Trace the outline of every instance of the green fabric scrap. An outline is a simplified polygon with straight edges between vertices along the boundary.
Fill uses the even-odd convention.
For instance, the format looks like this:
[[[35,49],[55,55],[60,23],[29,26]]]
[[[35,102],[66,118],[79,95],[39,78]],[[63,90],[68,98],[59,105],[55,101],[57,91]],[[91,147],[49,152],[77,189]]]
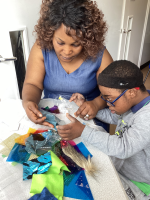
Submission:
[[[63,184],[64,186],[63,180],[63,176],[55,174],[33,174],[31,188],[30,192],[31,196],[32,196],[38,193],[41,193],[44,187],[46,187],[58,200],[62,200],[64,187]]]
[[[138,182],[131,180],[131,182],[135,184],[142,192],[148,196],[150,193],[150,185],[147,184],[142,182]]]
[[[15,166],[19,163],[15,162],[12,162],[11,165],[13,166]]]
[[[64,183],[63,176],[59,173],[63,170],[68,171],[70,172],[65,164],[51,151],[50,152],[51,154],[52,164],[47,172],[43,174],[34,174],[32,178],[31,190],[30,191],[31,196],[32,196],[38,193],[41,193],[44,187],[48,187],[47,188],[58,200],[62,200],[64,188]]]
[[[48,105],[47,107],[45,107],[46,110],[50,110],[49,109]]]
[[[62,171],[60,170],[69,171],[70,172],[66,165],[51,151],[49,152],[51,152],[52,164],[49,169],[45,174],[58,174]]]

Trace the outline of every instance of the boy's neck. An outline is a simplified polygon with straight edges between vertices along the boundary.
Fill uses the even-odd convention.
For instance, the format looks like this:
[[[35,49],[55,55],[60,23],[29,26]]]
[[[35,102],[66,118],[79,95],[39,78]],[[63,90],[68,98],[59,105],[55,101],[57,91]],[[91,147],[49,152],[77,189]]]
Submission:
[[[143,100],[149,96],[150,95],[147,91],[143,92],[140,90],[137,92],[137,97],[135,99],[133,103],[133,107],[134,106],[138,104]]]

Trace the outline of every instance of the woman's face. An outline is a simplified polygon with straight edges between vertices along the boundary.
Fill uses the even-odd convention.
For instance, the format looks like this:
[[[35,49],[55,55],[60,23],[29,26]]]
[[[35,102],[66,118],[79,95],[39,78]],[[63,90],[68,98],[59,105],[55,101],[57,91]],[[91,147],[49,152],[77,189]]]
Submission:
[[[60,28],[55,31],[53,38],[53,46],[58,58],[63,62],[70,62],[75,58],[79,56],[82,50],[82,46],[80,45],[79,41],[74,40],[74,39],[66,34],[66,27],[62,24]]]

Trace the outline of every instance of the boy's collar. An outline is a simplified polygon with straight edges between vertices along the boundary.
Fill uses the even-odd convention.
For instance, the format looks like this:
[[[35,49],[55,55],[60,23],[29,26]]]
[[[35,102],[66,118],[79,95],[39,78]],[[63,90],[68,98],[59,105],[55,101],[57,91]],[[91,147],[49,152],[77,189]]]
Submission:
[[[144,99],[139,103],[131,108],[132,112],[135,113],[140,109],[147,103],[148,103],[148,100],[150,103],[150,96],[149,96]],[[149,94],[150,94],[150,90],[147,90]]]

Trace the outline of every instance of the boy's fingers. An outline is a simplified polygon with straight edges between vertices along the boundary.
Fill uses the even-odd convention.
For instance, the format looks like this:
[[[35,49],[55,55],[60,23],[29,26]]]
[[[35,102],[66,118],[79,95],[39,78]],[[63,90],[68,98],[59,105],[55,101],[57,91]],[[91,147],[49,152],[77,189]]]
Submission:
[[[59,130],[58,133],[63,139],[65,137],[66,138],[70,136],[70,130]]]
[[[66,117],[72,122],[76,122],[74,121],[77,120],[68,113],[66,113]]]
[[[62,133],[61,131],[66,131],[71,129],[71,128],[70,124],[65,124],[67,125],[59,125],[55,127],[59,130],[57,131],[60,131]]]
[[[62,138],[63,140],[68,141],[72,139],[72,138],[65,137],[67,138]]]

